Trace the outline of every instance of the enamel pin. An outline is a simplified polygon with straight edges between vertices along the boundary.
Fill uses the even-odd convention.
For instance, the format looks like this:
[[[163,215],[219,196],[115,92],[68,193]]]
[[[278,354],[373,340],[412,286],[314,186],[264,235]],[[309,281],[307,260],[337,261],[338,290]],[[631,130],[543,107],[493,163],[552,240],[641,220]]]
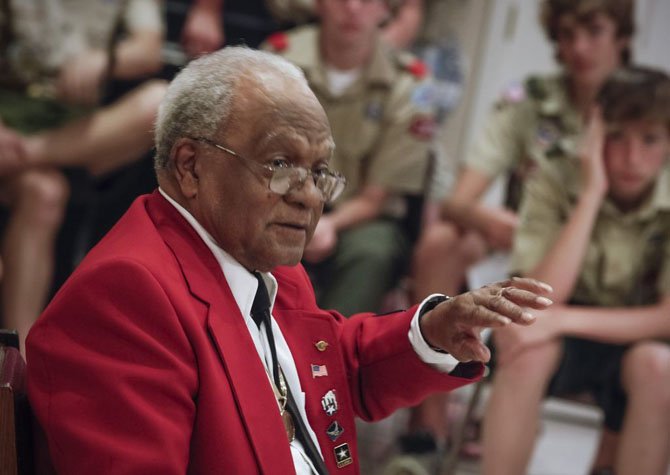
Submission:
[[[353,459],[347,442],[334,448],[335,457],[336,459],[336,463],[338,468],[342,468],[353,463]]]
[[[337,412],[338,408],[338,404],[335,393],[335,390],[329,390],[323,397],[321,402],[324,410],[328,416],[333,416]]]

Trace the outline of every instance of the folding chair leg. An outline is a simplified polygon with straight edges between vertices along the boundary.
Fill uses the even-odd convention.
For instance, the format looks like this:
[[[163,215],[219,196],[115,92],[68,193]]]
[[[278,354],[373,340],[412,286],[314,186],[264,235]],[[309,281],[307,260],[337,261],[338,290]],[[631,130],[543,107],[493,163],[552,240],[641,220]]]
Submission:
[[[475,411],[479,403],[484,384],[483,379],[476,383],[474,391],[470,399],[464,416],[460,424],[455,427],[452,433],[451,446],[444,459],[441,470],[438,472],[442,475],[454,475],[459,461],[459,455],[463,445],[468,425],[472,419]]]

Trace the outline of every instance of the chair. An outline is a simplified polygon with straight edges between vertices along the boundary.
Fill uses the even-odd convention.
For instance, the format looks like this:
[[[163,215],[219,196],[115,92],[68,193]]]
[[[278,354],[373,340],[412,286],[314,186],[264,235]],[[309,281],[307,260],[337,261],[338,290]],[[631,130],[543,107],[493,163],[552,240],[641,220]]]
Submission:
[[[0,475],[50,475],[55,473],[49,458],[43,433],[32,416],[26,392],[26,364],[18,349],[19,343],[17,331],[0,330]]]
[[[32,463],[25,450],[27,438],[31,435],[22,429],[27,415],[27,400],[25,392],[25,363],[18,349],[13,346],[1,345],[0,350],[0,461],[0,475],[13,475],[27,473],[34,473]],[[3,331],[3,343],[12,343],[16,332]]]

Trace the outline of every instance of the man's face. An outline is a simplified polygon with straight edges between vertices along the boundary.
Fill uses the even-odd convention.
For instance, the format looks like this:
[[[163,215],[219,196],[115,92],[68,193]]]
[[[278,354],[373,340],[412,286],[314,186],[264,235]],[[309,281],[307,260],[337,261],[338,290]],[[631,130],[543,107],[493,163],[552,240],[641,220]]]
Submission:
[[[323,34],[333,41],[339,44],[352,46],[369,43],[377,32],[380,24],[388,16],[388,8],[384,0],[318,0],[317,9],[320,19]]]
[[[310,177],[305,183],[282,196],[269,190],[269,178],[253,172],[243,161],[205,143],[196,142],[198,193],[191,207],[196,218],[214,238],[221,247],[249,270],[268,271],[279,265],[294,265],[298,263],[321,215],[324,202]],[[233,125],[209,139],[224,145],[247,159],[273,166],[296,165],[311,169],[321,168],[329,161],[333,148],[330,130],[325,114],[315,97],[305,86],[278,79],[273,91],[264,91],[256,86],[241,85],[230,121]]]
[[[617,27],[614,21],[604,13],[595,13],[586,23],[580,23],[574,15],[565,15],[559,21],[557,46],[559,59],[577,87],[598,88],[603,82],[621,63],[621,55],[627,43],[627,39],[617,38]]]
[[[604,152],[605,163],[609,184],[610,194],[618,203],[626,205],[634,204],[641,200],[652,187],[670,152],[670,136],[667,126],[659,122],[638,121],[625,123],[611,130],[606,136]]]

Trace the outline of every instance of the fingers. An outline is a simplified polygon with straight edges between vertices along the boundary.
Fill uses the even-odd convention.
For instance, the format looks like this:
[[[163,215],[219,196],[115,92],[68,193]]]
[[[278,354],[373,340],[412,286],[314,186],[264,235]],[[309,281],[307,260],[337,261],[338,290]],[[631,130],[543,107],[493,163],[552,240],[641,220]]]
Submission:
[[[545,295],[553,292],[553,288],[549,285],[541,281],[535,279],[522,277],[512,277],[510,279],[487,286],[487,288],[500,288],[511,287],[526,290],[538,294]]]
[[[553,303],[550,299],[536,294],[532,292],[511,287],[502,288],[502,296],[512,302],[523,307],[529,307],[540,310],[545,309]]]
[[[491,353],[488,347],[479,339],[473,337],[471,338],[466,338],[460,341],[459,344],[455,345],[451,352],[452,356],[461,362],[479,361],[477,362],[487,363],[491,357]]]

